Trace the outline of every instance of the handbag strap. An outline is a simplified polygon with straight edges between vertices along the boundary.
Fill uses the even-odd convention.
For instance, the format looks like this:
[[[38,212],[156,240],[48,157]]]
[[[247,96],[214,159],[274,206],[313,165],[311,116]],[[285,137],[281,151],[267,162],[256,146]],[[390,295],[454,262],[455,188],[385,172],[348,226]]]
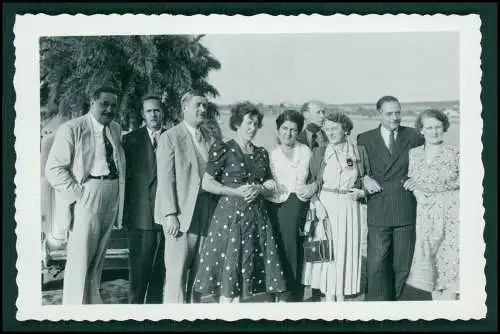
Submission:
[[[319,246],[319,254],[322,261],[331,261],[331,247],[326,248],[327,243],[323,242],[321,242]],[[330,241],[327,241],[329,246],[330,242]],[[329,254],[326,254],[327,253]]]

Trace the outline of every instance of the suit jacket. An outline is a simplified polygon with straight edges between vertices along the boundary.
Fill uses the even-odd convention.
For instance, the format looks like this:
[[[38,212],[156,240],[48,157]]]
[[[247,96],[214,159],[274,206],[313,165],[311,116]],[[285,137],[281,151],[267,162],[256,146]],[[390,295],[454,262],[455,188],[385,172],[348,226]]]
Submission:
[[[391,226],[402,226],[415,224],[416,216],[416,201],[412,192],[408,191],[403,188],[403,184],[407,179],[409,160],[408,151],[413,148],[423,144],[424,140],[416,130],[412,128],[401,126],[399,128],[395,146],[393,154],[391,155],[381,135],[379,126],[378,128],[359,134],[357,140],[358,144],[362,145],[366,148],[371,169],[371,177],[376,180],[383,189],[381,192],[369,196],[367,212],[369,225],[390,227]]]
[[[307,130],[304,128],[299,134],[297,137],[297,141],[308,146],[311,150],[312,148],[312,143],[309,142],[309,139],[307,135]],[[319,136],[322,136],[324,144],[328,142],[326,135],[323,130],[320,130],[318,133]]]
[[[165,131],[159,138],[157,150],[157,189],[156,193],[154,214],[155,220],[174,214],[177,215],[180,225],[180,232],[187,232],[190,226],[196,201],[201,185],[203,175],[199,174],[198,161],[195,144],[189,131],[183,122]],[[212,141],[207,144],[209,148],[213,143]]]
[[[314,149],[310,162],[309,167],[309,172],[308,183],[316,182],[320,187],[318,191],[319,192],[323,183],[323,175],[325,167],[325,163],[324,158],[326,150],[326,146],[324,147],[318,147]],[[355,186],[360,189],[363,189],[362,176],[371,174],[370,167],[366,150],[363,146],[357,145],[357,153],[356,162],[359,174],[359,176]]]
[[[129,133],[123,137],[123,146],[126,158],[126,168],[125,199],[123,219],[123,226],[125,227],[145,230],[160,229],[161,225],[154,223],[154,208],[157,184],[157,167],[156,154],[147,129],[145,126]],[[162,129],[162,133],[166,130]]]
[[[95,140],[90,113],[61,124],[57,132],[46,163],[45,175],[49,183],[55,190],[56,194],[55,215],[51,229],[59,235],[68,231],[72,223],[72,208],[74,203],[80,199],[83,194],[83,184],[87,181],[94,157],[95,147]],[[121,126],[116,122],[112,121],[109,125],[114,154],[114,159],[119,175],[119,210],[116,223],[121,225],[123,212],[125,180],[125,157],[121,143]]]

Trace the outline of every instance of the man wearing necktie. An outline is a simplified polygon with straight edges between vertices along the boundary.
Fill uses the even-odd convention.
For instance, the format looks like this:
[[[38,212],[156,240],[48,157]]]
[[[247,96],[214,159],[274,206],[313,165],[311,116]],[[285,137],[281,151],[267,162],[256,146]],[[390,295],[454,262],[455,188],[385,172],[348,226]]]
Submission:
[[[368,235],[367,256],[367,283],[366,300],[392,301],[404,299],[403,295],[406,279],[409,273],[412,261],[415,241],[416,203],[413,193],[403,188],[403,184],[407,179],[409,159],[407,151],[424,143],[423,139],[415,129],[401,126],[401,106],[399,100],[392,96],[384,96],[377,102],[376,107],[380,117],[381,124],[378,128],[359,134],[357,140],[358,145],[363,145],[367,151],[370,168],[370,173],[364,179],[364,186],[368,193],[367,214]]]
[[[93,93],[88,114],[69,121],[60,126],[49,154],[45,170],[47,179],[56,192],[56,202],[55,215],[48,241],[49,247],[60,248],[67,243],[67,257],[64,275],[63,304],[99,304],[103,302],[100,293],[101,274],[109,239],[113,226],[121,228],[123,208],[125,177],[125,158],[121,143],[121,126],[113,120],[117,113],[118,92],[113,88],[103,87]]]
[[[163,126],[163,108],[159,97],[150,95],[143,97],[141,115],[146,125],[123,136],[123,145],[126,157],[126,180],[123,225],[126,229],[129,247],[129,303],[133,304],[152,303],[162,303],[164,279],[165,275],[164,256],[164,237],[162,226],[154,222],[154,206],[156,194],[157,178],[157,168],[156,155],[157,145],[160,135],[166,130]]]
[[[321,128],[323,124],[326,106],[322,101],[312,100],[305,103],[302,107],[301,112],[304,117],[306,125],[301,133],[297,136],[297,141],[308,146],[312,150],[319,147],[325,147],[328,142],[326,135]]]
[[[187,93],[182,97],[181,102],[183,121],[163,134],[158,142],[157,157],[157,187],[154,216],[155,222],[162,225],[165,236],[165,258],[166,276],[164,288],[164,303],[180,303],[193,302],[192,287],[198,261],[197,255],[206,235],[207,226],[215,210],[216,202],[213,195],[202,190],[201,183],[208,159],[209,148],[213,143],[214,139],[209,136],[204,125],[207,120],[207,100],[202,93],[192,91]]]
[[[307,146],[313,151],[321,147],[327,147],[328,139],[322,128],[324,121],[326,106],[324,102],[316,100],[310,100],[302,105],[301,112],[304,117],[305,123],[304,129],[299,134],[297,137],[297,141]],[[313,289],[305,286],[302,299],[306,300],[317,301],[321,301],[321,294],[320,290]],[[313,195],[309,193],[310,194],[304,194],[304,197],[309,197]]]

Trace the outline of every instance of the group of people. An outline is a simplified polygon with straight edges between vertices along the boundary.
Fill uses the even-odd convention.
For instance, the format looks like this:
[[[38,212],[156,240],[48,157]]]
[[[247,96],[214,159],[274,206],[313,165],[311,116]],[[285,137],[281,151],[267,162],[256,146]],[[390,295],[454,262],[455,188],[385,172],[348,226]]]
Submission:
[[[190,303],[209,302],[232,303],[251,300],[261,294],[268,301],[303,302],[309,290],[313,300],[342,301],[349,296],[365,294],[365,299],[385,301],[409,299],[405,291],[412,287],[428,294],[428,299],[456,299],[459,293],[458,212],[459,175],[459,154],[456,148],[443,142],[443,135],[450,125],[447,116],[439,110],[426,110],[418,117],[415,128],[401,126],[401,103],[393,96],[384,96],[376,104],[381,124],[376,128],[358,135],[356,142],[349,137],[355,125],[347,115],[337,112],[327,112],[324,102],[314,100],[305,103],[300,111],[285,110],[276,118],[277,146],[269,151],[252,143],[265,119],[260,110],[249,101],[232,106],[229,125],[236,135],[226,142],[213,127],[213,120],[207,117],[208,98],[196,91],[187,92],[180,101],[183,121],[167,129],[163,128],[162,104],[159,97],[147,96],[142,100],[144,126],[123,136],[119,125],[115,121],[119,91],[104,86],[94,92],[87,114],[62,124],[57,132],[45,165],[45,176],[56,193],[56,209],[47,241],[52,248],[67,245],[67,261],[64,275],[63,304],[91,304],[103,302],[99,290],[104,258],[113,226],[126,228],[129,245],[130,303]],[[361,285],[363,230],[367,224],[367,286]]]

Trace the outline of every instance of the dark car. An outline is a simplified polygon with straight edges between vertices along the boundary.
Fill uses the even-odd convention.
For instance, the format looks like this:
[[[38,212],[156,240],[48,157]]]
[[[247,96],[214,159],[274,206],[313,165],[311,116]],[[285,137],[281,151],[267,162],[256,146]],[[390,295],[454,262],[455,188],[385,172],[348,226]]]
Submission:
[[[128,270],[128,258],[129,252],[126,234],[124,229],[113,229],[105,256],[103,271],[110,270]],[[56,250],[51,250],[46,244],[44,235],[42,235],[42,284],[60,278],[65,266],[66,260],[66,249]]]
[[[46,244],[44,231],[50,231],[52,223],[54,206],[54,191],[45,178],[44,173],[44,167],[56,132],[59,126],[68,119],[57,116],[48,123],[41,131],[41,178],[42,200],[42,215],[41,219],[42,227],[42,284],[50,281],[59,279],[64,270],[66,259],[66,249],[54,250],[49,249]],[[106,252],[103,270],[114,270],[119,269],[128,270],[128,255],[129,253],[126,234],[124,229],[113,229],[110,238],[108,248]]]

